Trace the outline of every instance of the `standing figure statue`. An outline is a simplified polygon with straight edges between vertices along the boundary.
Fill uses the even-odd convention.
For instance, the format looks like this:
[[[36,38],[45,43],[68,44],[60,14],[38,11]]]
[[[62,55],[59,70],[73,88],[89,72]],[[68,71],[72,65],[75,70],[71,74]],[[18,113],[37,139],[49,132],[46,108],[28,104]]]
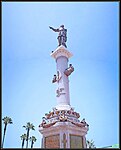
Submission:
[[[66,44],[67,38],[66,34],[67,36],[67,29],[64,28],[64,25],[61,25],[59,28],[55,29],[54,28],[49,26],[49,28],[56,32],[59,32],[58,37],[57,37],[59,45],[58,46],[62,45],[66,47],[67,47]]]

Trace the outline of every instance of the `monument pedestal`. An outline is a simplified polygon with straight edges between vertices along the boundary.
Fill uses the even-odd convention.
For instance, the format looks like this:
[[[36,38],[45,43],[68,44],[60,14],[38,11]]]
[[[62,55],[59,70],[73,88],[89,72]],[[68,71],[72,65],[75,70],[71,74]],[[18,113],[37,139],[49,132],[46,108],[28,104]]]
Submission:
[[[57,109],[52,112],[49,113],[51,114],[46,115],[48,121],[44,124],[44,123],[40,125],[39,130],[43,136],[42,141],[42,148],[79,148],[86,148],[86,142],[85,135],[87,134],[88,128],[88,124],[85,122],[81,122],[77,119],[80,117],[79,113],[77,113],[72,110],[57,110]]]

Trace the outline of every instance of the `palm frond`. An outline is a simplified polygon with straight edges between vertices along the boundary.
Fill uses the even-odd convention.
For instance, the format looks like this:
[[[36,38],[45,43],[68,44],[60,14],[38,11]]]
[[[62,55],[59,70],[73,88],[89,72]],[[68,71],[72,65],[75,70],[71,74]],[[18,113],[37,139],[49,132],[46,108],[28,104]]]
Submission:
[[[4,124],[12,124],[13,123],[11,118],[7,116],[2,119]]]
[[[22,141],[23,139],[26,140],[27,136],[28,135],[24,134],[20,136],[21,138]]]

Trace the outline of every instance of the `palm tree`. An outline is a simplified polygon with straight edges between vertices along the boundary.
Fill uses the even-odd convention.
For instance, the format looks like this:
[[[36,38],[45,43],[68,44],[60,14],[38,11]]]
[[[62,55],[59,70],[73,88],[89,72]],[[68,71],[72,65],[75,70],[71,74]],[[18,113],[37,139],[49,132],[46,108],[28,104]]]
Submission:
[[[22,149],[24,147],[24,143],[27,138],[27,136],[28,135],[24,134],[20,136],[22,141]]]
[[[27,130],[27,135],[26,142],[27,140],[26,147],[27,149],[28,147],[28,142],[30,129],[35,130],[34,127],[35,126],[31,123],[29,122],[28,121],[26,126],[22,126]]]
[[[87,148],[96,148],[94,144],[94,141],[92,140],[89,141],[89,140],[86,141],[87,145]]]
[[[6,116],[7,117],[5,117],[2,119],[4,124],[5,124],[4,129],[3,138],[2,147],[3,149],[4,142],[6,131],[7,126],[8,124],[12,124],[13,123],[11,118]]]
[[[31,148],[33,148],[34,141],[35,143],[37,139],[33,136],[31,137],[30,138],[31,144]]]

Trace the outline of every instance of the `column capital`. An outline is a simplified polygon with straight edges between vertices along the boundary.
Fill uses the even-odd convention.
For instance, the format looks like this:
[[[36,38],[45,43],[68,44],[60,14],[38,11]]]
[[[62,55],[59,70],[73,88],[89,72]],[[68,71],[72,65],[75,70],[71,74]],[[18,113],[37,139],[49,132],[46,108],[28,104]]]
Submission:
[[[50,53],[51,57],[54,57],[52,58],[56,59],[61,56],[65,56],[65,57],[69,58],[73,56],[73,54],[66,49],[68,48],[66,48],[62,45],[60,46],[54,51],[52,51],[51,55]]]

